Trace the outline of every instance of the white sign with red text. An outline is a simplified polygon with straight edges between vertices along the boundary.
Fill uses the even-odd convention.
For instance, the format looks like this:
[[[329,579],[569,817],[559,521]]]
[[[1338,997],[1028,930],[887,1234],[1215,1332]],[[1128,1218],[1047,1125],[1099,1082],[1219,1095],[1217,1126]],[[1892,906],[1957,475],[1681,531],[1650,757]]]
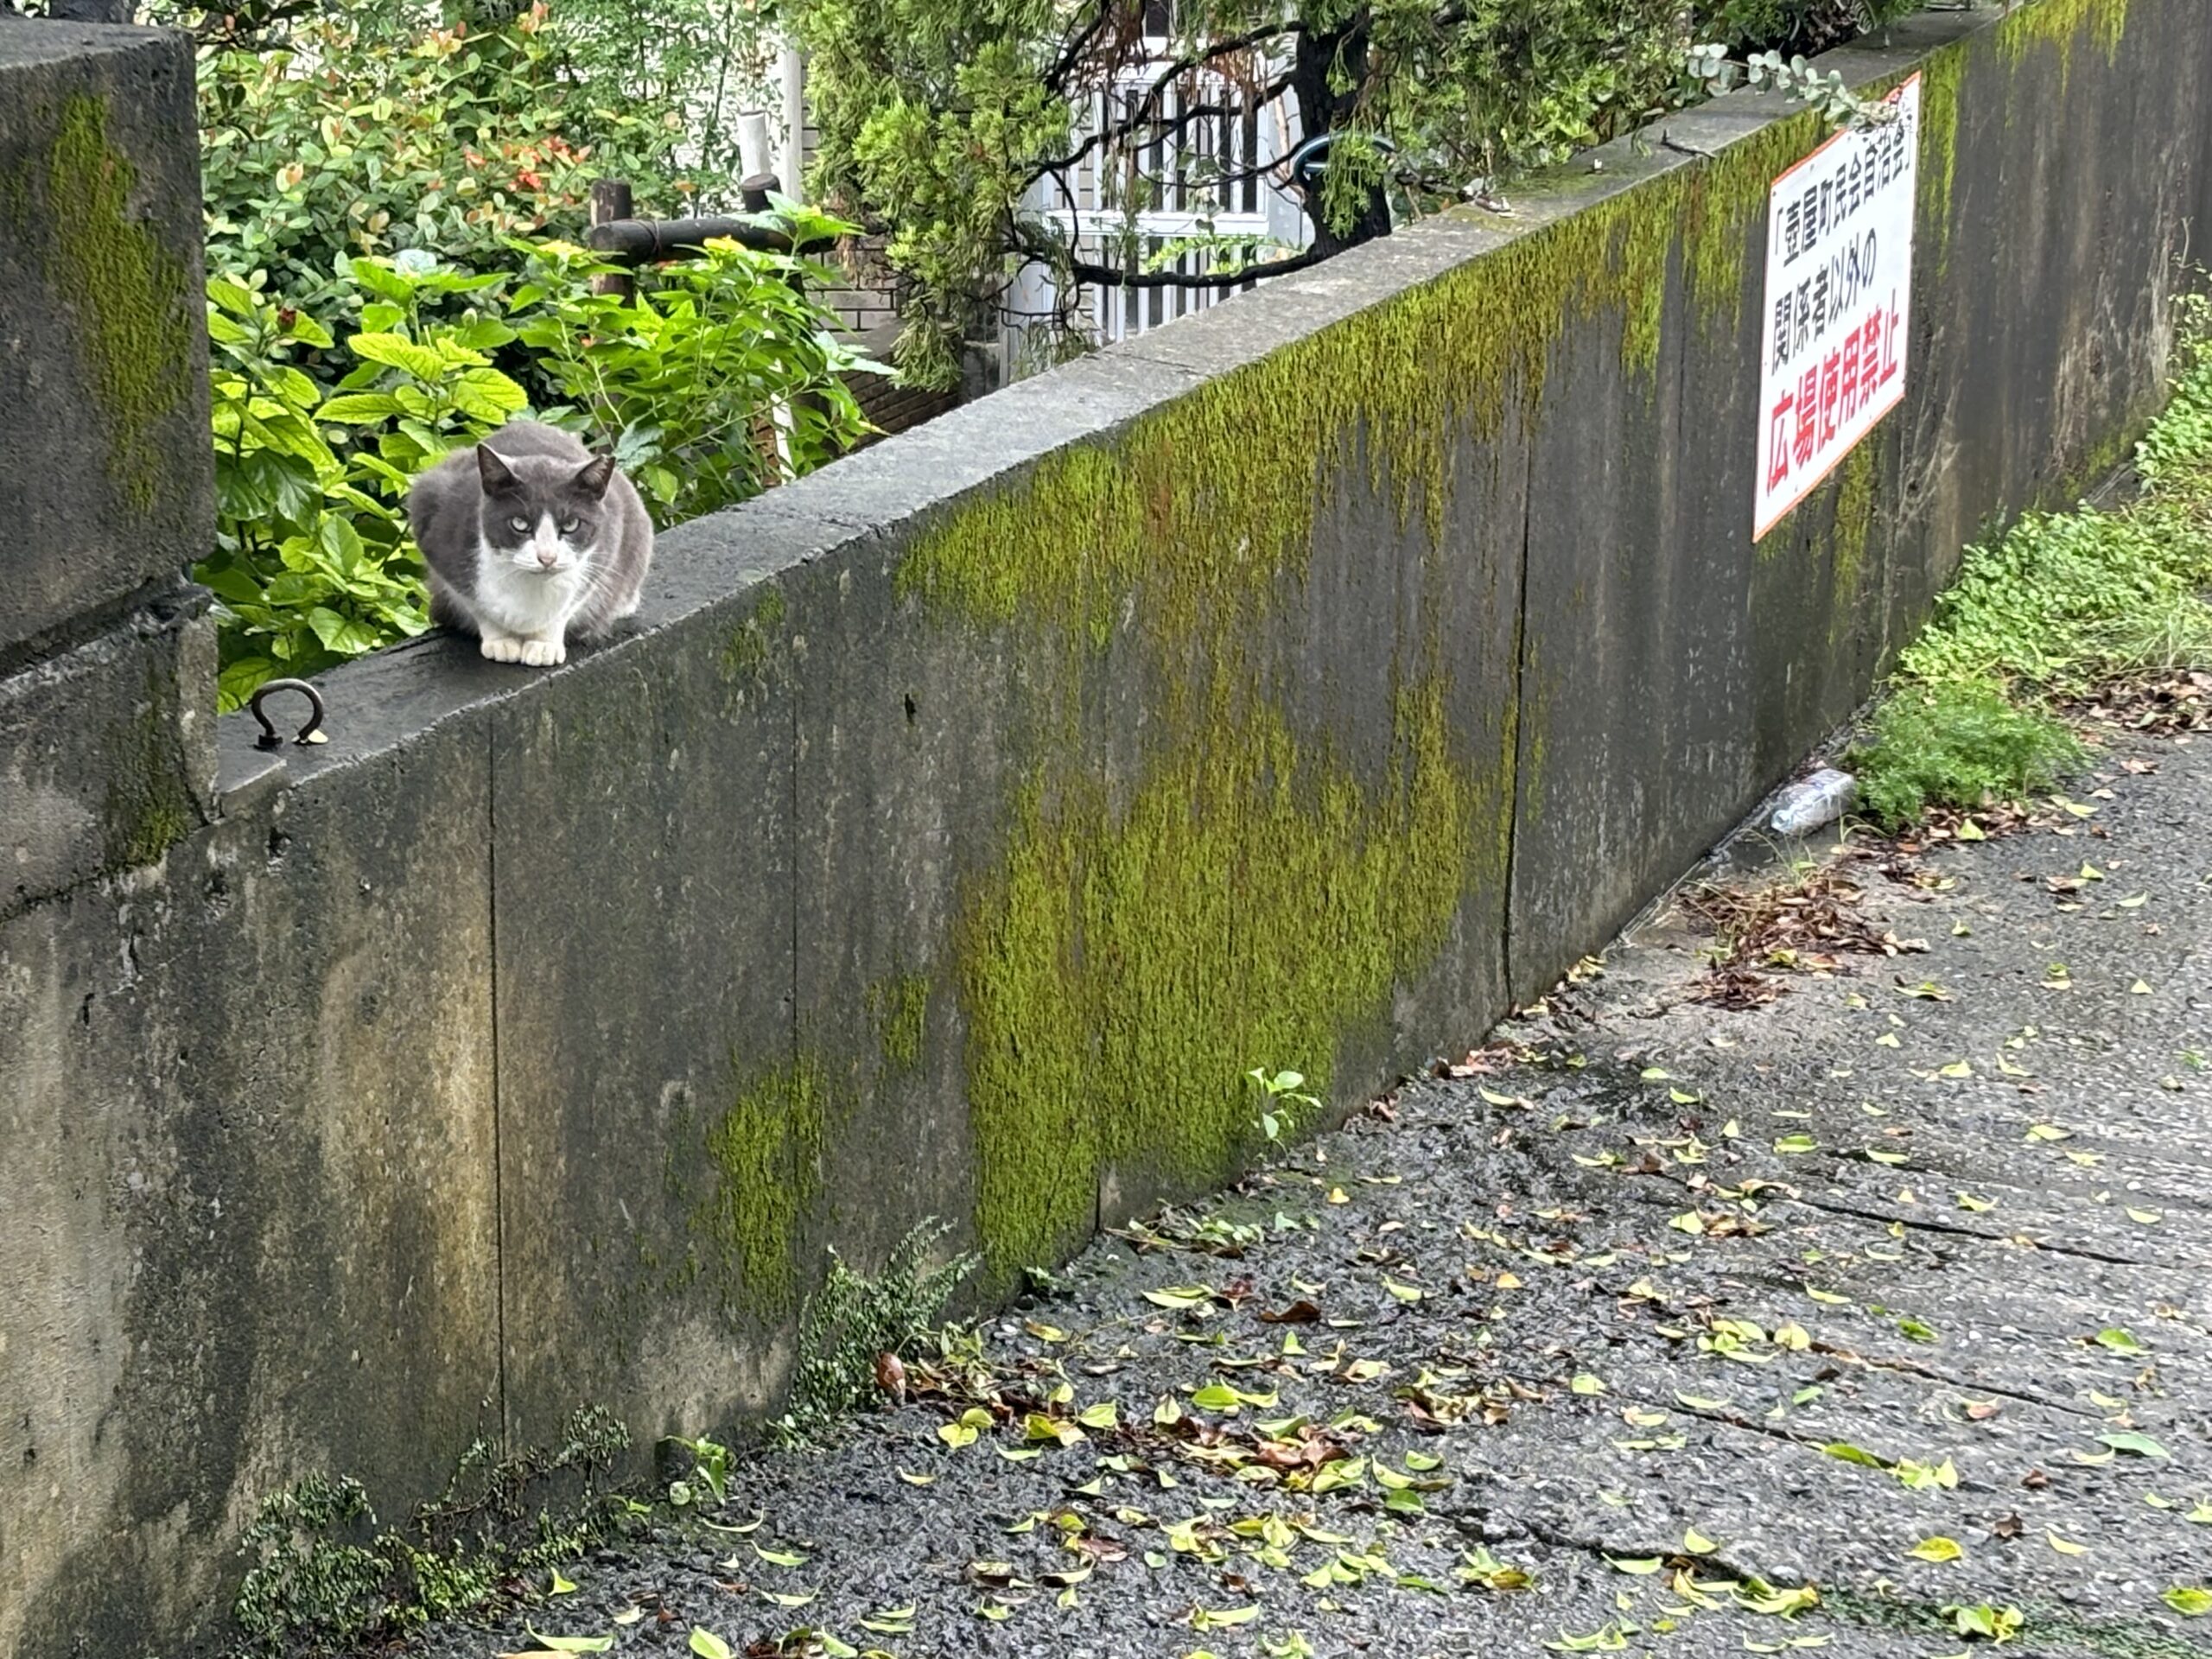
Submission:
[[[1770,200],[1755,540],[1763,538],[1854,448],[1904,394],[1910,318],[1922,81],[1916,73],[1888,97],[1897,118],[1882,125],[1841,131],[1774,182]]]

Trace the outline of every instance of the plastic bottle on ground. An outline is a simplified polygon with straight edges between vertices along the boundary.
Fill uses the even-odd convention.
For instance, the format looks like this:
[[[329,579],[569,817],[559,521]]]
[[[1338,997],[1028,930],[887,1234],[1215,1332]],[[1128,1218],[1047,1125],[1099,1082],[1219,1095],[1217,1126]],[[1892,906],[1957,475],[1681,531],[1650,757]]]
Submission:
[[[1807,834],[1840,818],[1852,806],[1856,796],[1856,780],[1852,775],[1832,768],[1822,768],[1783,792],[1769,821],[1770,828],[1777,834],[1794,836]]]

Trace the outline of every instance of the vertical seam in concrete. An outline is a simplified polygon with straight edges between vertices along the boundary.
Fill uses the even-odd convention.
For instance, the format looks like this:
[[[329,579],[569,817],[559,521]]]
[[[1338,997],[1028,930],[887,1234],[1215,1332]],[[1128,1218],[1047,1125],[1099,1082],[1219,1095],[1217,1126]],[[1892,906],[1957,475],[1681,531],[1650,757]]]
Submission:
[[[500,1433],[504,1445],[511,1450],[515,1438],[508,1407],[508,1348],[505,1316],[506,1263],[504,1235],[504,1172],[502,1125],[502,1074],[499,1039],[500,1016],[498,932],[496,734],[498,720],[486,721],[487,891],[492,1079],[493,1224],[495,1313],[495,1385]]]
[[[791,716],[787,759],[787,832],[790,836],[789,929],[788,1061],[795,1066],[798,1062],[801,1046],[801,1001],[800,922],[802,886],[805,880],[801,851],[800,781],[803,736],[803,683],[797,652],[787,653],[790,664],[789,699]]]
[[[1508,788],[1510,799],[1501,908],[1500,966],[1508,1012],[1516,1005],[1515,947],[1515,917],[1518,849],[1524,771],[1521,753],[1528,736],[1529,677],[1526,660],[1533,497],[1536,448],[1529,423],[1523,422],[1524,477],[1512,656],[1512,698],[1514,730]],[[1523,397],[1533,396],[1524,385]]]

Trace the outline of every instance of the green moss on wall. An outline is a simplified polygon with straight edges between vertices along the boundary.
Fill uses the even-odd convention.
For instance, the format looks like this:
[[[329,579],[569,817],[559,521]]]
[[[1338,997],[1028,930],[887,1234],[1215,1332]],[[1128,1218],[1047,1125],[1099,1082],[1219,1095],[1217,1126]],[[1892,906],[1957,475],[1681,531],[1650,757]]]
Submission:
[[[965,895],[956,951],[979,1166],[978,1233],[998,1282],[1087,1236],[1105,1171],[1177,1186],[1221,1179],[1253,1142],[1243,1073],[1255,1065],[1296,1067],[1325,1087],[1346,1040],[1386,1024],[1393,995],[1434,962],[1471,891],[1502,892],[1509,862],[1521,711],[1506,706],[1481,731],[1454,728],[1451,673],[1435,639],[1405,639],[1388,765],[1346,766],[1323,738],[1294,727],[1262,662],[1310,567],[1317,518],[1359,475],[1428,546],[1423,570],[1440,582],[1468,579],[1440,560],[1451,481],[1467,448],[1534,414],[1563,334],[1591,328],[1614,340],[1630,379],[1655,379],[1670,315],[1723,331],[1739,327],[1772,180],[1821,139],[1810,112],[1760,130],[1713,159],[1680,164],[1532,228],[1501,248],[1226,374],[1135,423],[1115,440],[1047,456],[1022,482],[967,505],[917,540],[898,571],[898,588],[946,626],[1015,631],[1057,695],[1000,864]],[[1155,669],[1146,753],[1137,778],[1110,788],[1084,753],[1075,712],[1109,647]]]
[[[111,726],[100,758],[109,774],[101,814],[105,866],[111,869],[136,868],[156,861],[169,848],[189,833],[198,821],[198,810],[181,770],[181,747],[176,730],[176,687],[157,670],[148,671],[144,697],[130,715]]]
[[[1920,170],[1923,231],[1932,238],[1939,276],[1948,273],[1962,89],[1976,42],[1969,36],[1931,54],[1917,69],[1923,77]],[[2028,0],[1996,23],[1996,43],[2008,75],[2016,73],[2031,51],[2052,50],[2061,57],[2061,94],[2069,79],[2075,44],[2088,33],[2110,60],[2115,57],[2127,27],[2128,0]]]
[[[1529,231],[1503,248],[1230,372],[1140,422],[1118,445],[1076,447],[1046,459],[1023,486],[971,505],[918,541],[900,564],[899,587],[938,611],[993,625],[1039,617],[1103,645],[1129,596],[1170,626],[1188,626],[1304,563],[1319,497],[1312,483],[1363,453],[1371,481],[1395,491],[1402,526],[1421,515],[1432,537],[1440,534],[1449,459],[1461,437],[1492,435],[1514,406],[1528,419],[1540,401],[1555,343],[1568,327],[1617,326],[1624,365],[1645,377],[1656,371],[1674,250],[1681,244],[1694,308],[1729,328],[1739,321],[1750,255],[1773,177],[1819,140],[1819,119],[1809,111],[1758,130],[1711,161],[1682,165]]]
[[[1961,113],[1961,89],[1968,60],[1968,41],[1961,41],[1933,54],[1919,68],[1922,75],[1920,152],[1918,159],[1919,218],[1923,239],[1932,232],[1939,276],[1948,271],[1949,251],[1954,229],[1953,206],[1957,169],[1957,145]]]
[[[1884,434],[1878,429],[1864,439],[1840,466],[1836,481],[1831,536],[1832,575],[1829,636],[1832,646],[1847,633],[1857,613],[1859,592],[1875,529],[1877,499]]]
[[[755,1316],[788,1313],[796,1300],[798,1231],[819,1193],[830,1090],[828,1071],[818,1053],[804,1050],[795,1061],[740,1082],[731,1107],[704,1132],[704,1152],[714,1175],[714,1191],[693,1207],[690,1230],[726,1280],[731,1268],[741,1276],[745,1305]]]
[[[921,1063],[925,1045],[930,985],[926,976],[911,973],[871,985],[865,994],[869,1019],[877,1034],[878,1046],[887,1071],[895,1074],[913,1071]]]
[[[66,103],[47,171],[45,190],[54,250],[48,277],[79,315],[92,385],[105,423],[108,473],[134,505],[143,511],[153,504],[165,467],[153,438],[159,423],[183,403],[190,391],[195,314],[185,268],[151,229],[131,217],[130,196],[137,184],[137,168],[106,137],[105,105],[96,98],[78,95]]]
[[[2166,404],[2163,393],[2151,396],[2120,416],[2116,425],[2070,462],[2052,485],[2040,492],[2037,505],[2050,511],[2069,511],[2078,505],[2083,498],[2101,488],[2133,460],[2137,445]]]
[[[775,656],[786,613],[786,602],[781,588],[773,585],[762,587],[747,615],[734,626],[722,652],[721,667],[725,680],[764,683]]]
[[[2070,77],[2075,51],[2086,35],[2104,53],[2108,62],[2115,59],[2127,27],[2129,0],[2030,0],[2007,15],[1997,27],[1997,43],[2009,69],[2017,71],[2031,51],[2054,50],[2060,58],[2062,93]]]
[[[1386,781],[1371,788],[1300,744],[1280,715],[1263,705],[1182,737],[1121,805],[1078,771],[1039,785],[1020,804],[1009,855],[965,903],[957,949],[969,1024],[967,1061],[979,1163],[978,1224],[991,1277],[1001,1284],[1024,1266],[1055,1259],[1092,1227],[1100,1173],[1109,1166],[1189,1185],[1223,1178],[1253,1143],[1255,1109],[1242,1074],[1255,1065],[1301,1069],[1323,1091],[1346,1030],[1387,1017],[1391,987],[1426,967],[1443,942],[1507,800],[1507,763],[1478,774],[1446,716],[1443,676],[1432,672],[1401,690]]]

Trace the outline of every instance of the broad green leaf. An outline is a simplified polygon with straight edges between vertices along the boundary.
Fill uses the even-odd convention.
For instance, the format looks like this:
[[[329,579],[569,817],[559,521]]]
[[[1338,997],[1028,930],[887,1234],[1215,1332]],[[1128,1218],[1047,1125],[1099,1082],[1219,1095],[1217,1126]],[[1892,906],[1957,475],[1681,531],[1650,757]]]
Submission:
[[[452,382],[448,391],[455,408],[464,415],[488,427],[498,427],[510,416],[528,407],[528,395],[520,385],[494,369],[479,368],[468,371]]]
[[[362,333],[353,335],[347,343],[353,353],[365,360],[401,369],[426,382],[436,383],[447,372],[447,365],[439,352],[396,334]]]
[[[1157,1306],[1178,1311],[1188,1311],[1205,1306],[1212,1300],[1213,1292],[1205,1286],[1184,1286],[1147,1289],[1142,1293],[1145,1299]]]

